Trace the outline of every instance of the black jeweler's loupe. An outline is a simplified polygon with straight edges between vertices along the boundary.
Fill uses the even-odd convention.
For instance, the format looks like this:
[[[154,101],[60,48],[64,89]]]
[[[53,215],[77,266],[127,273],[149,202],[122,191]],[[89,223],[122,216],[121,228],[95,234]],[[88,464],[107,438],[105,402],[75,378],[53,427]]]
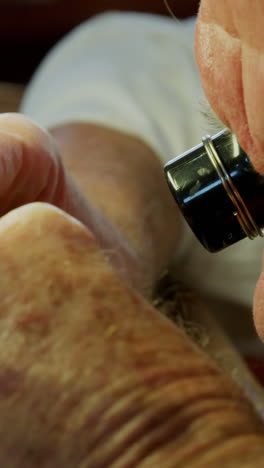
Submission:
[[[246,237],[253,239],[258,236],[264,236],[264,177],[255,170],[248,157],[239,144],[235,135],[227,128],[212,137],[206,136],[202,139],[202,143],[172,160],[167,163],[164,169],[170,189],[184,216],[194,233],[207,250],[215,252],[227,247]]]

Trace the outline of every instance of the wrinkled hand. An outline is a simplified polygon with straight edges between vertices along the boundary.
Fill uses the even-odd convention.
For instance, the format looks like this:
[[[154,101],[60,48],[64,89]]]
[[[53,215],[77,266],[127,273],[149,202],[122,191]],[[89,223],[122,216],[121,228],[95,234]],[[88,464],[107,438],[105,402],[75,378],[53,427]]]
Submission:
[[[171,323],[150,306],[131,285],[130,270],[123,276],[99,239],[108,237],[100,232],[103,224],[97,224],[92,217],[96,213],[79,194],[74,199],[76,192],[57,156],[50,136],[20,117],[4,117],[2,121],[0,142],[3,179],[1,197],[2,214],[10,212],[0,219],[0,287],[1,303],[0,326],[0,405],[1,423],[0,458],[4,468],[69,467],[178,467],[191,468],[232,466],[245,467],[262,467],[264,461],[263,426],[249,403],[233,383]],[[34,203],[9,211],[21,204],[37,200],[53,203],[83,221],[85,226],[56,208],[44,203]]]
[[[0,196],[0,216],[15,208],[27,203],[38,201],[50,203],[60,208],[84,223],[96,237],[96,241],[100,247],[107,251],[111,261],[120,273],[139,288],[139,279],[137,271],[137,261],[134,253],[124,238],[111,222],[84,197],[65,169],[59,156],[55,141],[45,130],[39,127],[23,116],[18,114],[1,114],[0,119],[0,175],[1,179]]]
[[[242,146],[251,158],[253,163],[260,172],[264,172],[263,103],[262,97],[264,86],[263,64],[264,36],[263,20],[264,6],[262,0],[224,0],[220,2],[216,0],[201,0],[196,39],[196,56],[204,88],[210,103],[223,122],[236,133]]]
[[[264,113],[263,97],[264,85],[263,60],[264,42],[264,3],[260,0],[227,0],[219,2],[218,0],[202,0],[201,4],[196,37],[196,55],[205,92],[211,105],[222,120],[236,135],[258,171],[264,174],[264,121],[263,117]],[[264,275],[262,271],[257,285],[254,300],[254,317],[256,328],[260,337],[264,339]]]

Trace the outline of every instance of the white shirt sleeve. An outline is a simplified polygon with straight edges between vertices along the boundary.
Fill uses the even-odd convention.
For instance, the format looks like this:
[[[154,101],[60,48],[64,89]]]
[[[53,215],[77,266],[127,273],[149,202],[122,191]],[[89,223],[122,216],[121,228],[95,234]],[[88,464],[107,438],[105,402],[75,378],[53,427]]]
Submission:
[[[164,162],[199,143],[203,134],[207,132],[206,125],[200,112],[202,92],[195,64],[193,51],[195,20],[176,22],[168,18],[132,13],[107,13],[94,18],[76,28],[53,48],[41,64],[28,88],[23,101],[21,111],[47,128],[69,122],[80,121],[99,123],[140,137],[154,149]],[[261,239],[253,241],[245,240],[218,254],[210,254],[201,246],[185,222],[185,242],[176,268],[178,276],[191,286],[203,293],[250,306],[260,266],[260,254],[263,243]]]
[[[25,95],[21,111],[47,128],[53,127],[59,124],[80,121],[100,123],[139,136],[153,148],[165,162],[198,142],[202,132],[201,126],[202,118],[199,111],[200,101],[202,93],[195,64],[193,51],[195,19],[177,23],[168,18],[134,13],[106,13],[84,23],[76,28],[53,48],[37,71]]]

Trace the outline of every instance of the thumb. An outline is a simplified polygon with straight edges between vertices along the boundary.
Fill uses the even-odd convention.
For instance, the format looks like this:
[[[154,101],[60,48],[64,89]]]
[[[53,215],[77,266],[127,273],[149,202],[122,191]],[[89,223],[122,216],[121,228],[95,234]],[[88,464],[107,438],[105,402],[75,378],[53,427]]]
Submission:
[[[255,466],[264,466],[264,446],[263,426],[245,397],[232,381],[207,357],[192,344],[181,331],[156,311],[122,280],[110,266],[88,231],[53,208],[35,204],[12,212],[0,221],[0,293],[2,300],[0,328],[0,406],[3,431],[0,446],[0,457],[8,467],[30,466],[91,468],[108,467],[146,467],[219,468],[225,466],[244,468]]]

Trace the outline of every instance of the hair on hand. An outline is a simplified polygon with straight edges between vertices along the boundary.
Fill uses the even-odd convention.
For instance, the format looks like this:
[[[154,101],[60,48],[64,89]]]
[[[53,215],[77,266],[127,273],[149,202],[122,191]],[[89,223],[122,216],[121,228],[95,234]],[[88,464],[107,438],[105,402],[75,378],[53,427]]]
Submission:
[[[215,113],[207,101],[204,99],[205,100],[200,100],[199,104],[199,108],[200,112],[204,118],[204,131],[207,132],[213,133],[217,133],[227,127],[223,124],[223,123]]]
[[[173,19],[178,22],[180,21],[176,16],[173,11],[172,8],[169,3],[169,0],[163,0],[165,6],[168,12]]]

